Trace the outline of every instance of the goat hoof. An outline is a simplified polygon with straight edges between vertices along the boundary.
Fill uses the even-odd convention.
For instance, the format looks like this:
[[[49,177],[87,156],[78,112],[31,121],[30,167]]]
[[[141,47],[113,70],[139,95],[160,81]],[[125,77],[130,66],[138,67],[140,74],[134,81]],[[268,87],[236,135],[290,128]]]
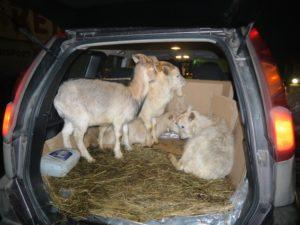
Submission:
[[[132,147],[128,145],[127,147],[125,144],[125,150],[127,151],[131,151],[132,149]]]
[[[93,163],[97,161],[93,158],[89,158],[88,160],[87,158],[88,163]]]
[[[121,159],[123,156],[123,155],[120,151],[120,153],[115,154],[115,158],[117,159]]]
[[[152,147],[154,143],[154,141],[147,141],[146,144],[147,147]]]

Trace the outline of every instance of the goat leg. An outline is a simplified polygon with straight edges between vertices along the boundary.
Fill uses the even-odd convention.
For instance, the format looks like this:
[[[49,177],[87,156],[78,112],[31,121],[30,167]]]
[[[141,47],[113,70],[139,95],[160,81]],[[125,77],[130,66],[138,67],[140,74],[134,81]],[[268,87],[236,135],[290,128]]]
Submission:
[[[69,121],[65,120],[64,126],[62,132],[64,147],[68,148],[72,148],[72,146],[70,141],[70,137],[74,130],[74,127],[73,126]]]
[[[131,151],[132,149],[132,148],[129,142],[129,131],[128,124],[124,124],[123,127],[123,132],[122,141],[125,147],[125,148],[127,151]]]
[[[98,143],[101,150],[104,150],[103,143],[103,141],[104,135],[108,127],[106,126],[99,126],[98,142]]]
[[[114,124],[113,129],[114,127],[115,140],[114,153],[116,159],[118,159],[122,158],[123,155],[120,149],[120,143],[121,129],[121,125],[117,124]]]
[[[151,132],[154,143],[156,144],[158,143],[158,139],[156,131],[156,125],[157,123],[156,118],[152,118],[151,121],[152,125],[151,126]]]
[[[75,129],[74,134],[77,145],[82,157],[83,157],[90,163],[95,162],[95,160],[89,153],[85,146],[83,141],[84,135],[86,131],[86,129],[84,130],[79,129]]]
[[[146,121],[148,122],[144,122],[146,129],[146,141],[145,145],[149,147],[152,147],[153,143],[152,132],[152,127],[151,122],[150,122]]]

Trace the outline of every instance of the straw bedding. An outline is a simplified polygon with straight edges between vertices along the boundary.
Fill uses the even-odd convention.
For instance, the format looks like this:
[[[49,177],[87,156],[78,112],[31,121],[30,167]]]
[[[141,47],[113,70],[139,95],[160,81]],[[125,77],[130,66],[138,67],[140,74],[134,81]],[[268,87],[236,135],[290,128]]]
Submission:
[[[65,178],[44,177],[45,182],[55,206],[60,209],[61,213],[67,216],[78,217],[84,217],[92,214],[107,217],[117,217],[137,221],[146,221],[152,219],[159,219],[163,217],[190,215],[197,215],[215,212],[222,212],[232,208],[229,199],[233,192],[233,188],[230,183],[230,179],[209,180],[203,180],[180,171],[176,171],[168,159],[166,152],[171,150],[172,142],[176,153],[176,147],[181,149],[182,143],[176,143],[180,145],[174,145],[174,141],[166,141],[151,148],[147,148],[136,145],[131,152],[125,152],[122,160],[116,160],[113,156],[113,151],[101,151],[97,149],[91,149],[90,152],[96,159],[96,163],[92,164],[88,164],[85,159],[80,159],[80,161]]]

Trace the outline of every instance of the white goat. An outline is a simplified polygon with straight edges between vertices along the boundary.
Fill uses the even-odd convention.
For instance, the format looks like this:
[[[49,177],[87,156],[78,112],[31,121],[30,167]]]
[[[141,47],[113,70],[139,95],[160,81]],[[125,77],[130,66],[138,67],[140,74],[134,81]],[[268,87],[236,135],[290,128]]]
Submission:
[[[159,61],[155,68],[157,72],[157,78],[155,82],[151,83],[148,94],[146,98],[140,113],[139,116],[145,124],[147,132],[147,136],[146,145],[150,146],[158,142],[158,136],[156,132],[157,129],[155,127],[157,123],[156,118],[162,115],[165,111],[166,106],[170,102],[173,97],[175,92],[178,95],[182,95],[181,88],[186,84],[185,80],[180,73],[179,69],[175,66],[170,63],[163,61]]]
[[[143,122],[139,117],[128,124],[129,136],[129,143],[132,144],[145,144],[146,142],[147,135],[147,131],[145,126]],[[156,128],[155,126],[156,132],[156,134],[159,136],[169,130],[171,130],[178,133],[178,129],[176,123],[176,115],[171,114],[173,113],[168,112],[159,117],[158,116],[157,122],[158,121]],[[112,127],[100,127],[99,130],[99,137],[98,141],[100,149],[109,148],[115,144],[115,138]]]
[[[208,118],[200,114],[199,112],[188,109],[186,112],[179,116],[177,123],[179,130],[179,134],[181,138],[190,138],[185,145],[183,155],[178,161],[174,155],[169,155],[171,161],[176,169],[185,171],[186,173],[190,173],[200,178],[207,179],[216,179],[223,178],[230,173],[233,165],[233,156],[234,148],[232,135],[226,125],[224,120],[215,124]]]
[[[62,131],[63,139],[65,147],[71,147],[70,136],[74,130],[74,135],[76,143],[80,151],[82,157],[86,158],[89,163],[95,161],[88,152],[83,142],[84,134],[89,126],[98,126],[104,124],[109,125],[113,125],[116,140],[114,148],[114,153],[116,158],[122,158],[122,153],[120,150],[120,139],[122,128],[123,132],[125,145],[127,149],[131,149],[128,139],[128,128],[127,123],[133,120],[136,116],[141,105],[149,90],[149,83],[156,79],[156,72],[154,69],[154,59],[141,54],[137,54],[132,57],[136,64],[134,72],[134,76],[132,81],[128,87],[121,84],[99,80],[81,79],[66,81],[60,87],[54,101],[54,105],[59,115],[63,118],[65,123]]]

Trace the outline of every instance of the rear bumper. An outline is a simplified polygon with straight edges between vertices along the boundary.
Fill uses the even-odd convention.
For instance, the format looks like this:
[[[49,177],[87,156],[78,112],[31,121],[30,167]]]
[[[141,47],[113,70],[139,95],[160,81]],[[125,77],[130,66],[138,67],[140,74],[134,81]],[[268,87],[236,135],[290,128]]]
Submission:
[[[282,162],[275,163],[275,180],[276,180],[275,184],[274,201],[274,205],[275,207],[279,207],[289,205],[293,203],[295,199],[295,165],[294,156],[290,159]]]

